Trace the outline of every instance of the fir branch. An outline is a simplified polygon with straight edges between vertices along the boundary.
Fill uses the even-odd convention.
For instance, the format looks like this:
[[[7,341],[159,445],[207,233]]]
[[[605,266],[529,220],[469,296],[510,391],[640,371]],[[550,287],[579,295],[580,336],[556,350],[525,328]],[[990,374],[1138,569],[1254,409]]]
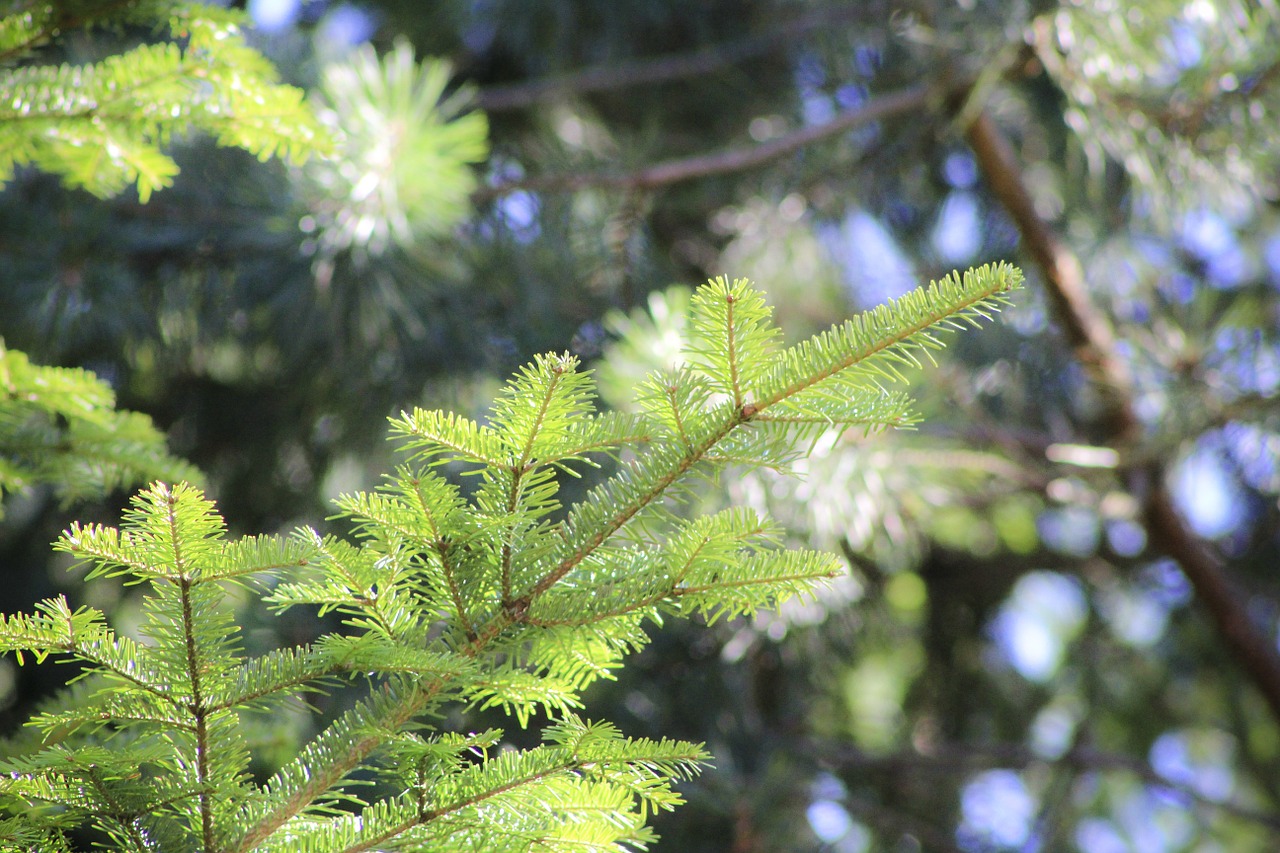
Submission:
[[[651,377],[638,391],[644,411],[634,416],[596,415],[592,379],[568,356],[544,356],[516,375],[495,402],[487,425],[420,409],[393,422],[392,432],[424,467],[402,466],[381,490],[342,497],[337,504],[356,523],[357,544],[302,529],[289,539],[263,537],[227,542],[224,520],[196,488],[156,484],[135,497],[120,529],[74,524],[57,544],[100,575],[147,585],[139,642],[114,635],[95,611],[70,612],[65,601],[45,602],[34,614],[0,618],[0,649],[76,658],[112,689],[81,692],[35,721],[58,741],[37,746],[25,765],[21,797],[74,807],[127,850],[161,837],[168,848],[217,851],[424,848],[477,844],[487,849],[618,849],[649,843],[648,813],[680,803],[670,785],[694,772],[706,753],[696,744],[626,740],[611,727],[573,717],[585,688],[647,642],[643,624],[669,613],[717,618],[745,614],[806,591],[839,568],[832,555],[780,549],[777,528],[744,509],[682,520],[665,505],[697,476],[713,475],[727,464],[782,466],[797,455],[796,442],[827,430],[905,423],[905,400],[879,387],[939,344],[933,330],[988,315],[1018,277],[1003,268],[949,280],[800,346],[778,352],[766,302],[742,280],[711,282],[694,301],[694,344],[683,369]],[[309,742],[262,786],[247,779],[252,753],[242,731],[243,714],[260,715],[353,676],[368,678],[369,693]],[[307,605],[344,614],[344,630],[306,646],[247,657],[226,594],[228,587],[274,583],[264,600],[273,609]],[[487,753],[500,736],[419,735],[446,707],[499,708],[525,726],[536,712],[556,719],[538,748]],[[102,766],[73,764],[58,772],[57,753],[118,731],[163,745],[143,778],[103,753]],[[619,459],[618,469],[557,522],[562,476],[603,456]],[[400,793],[364,802],[351,788],[373,771]],[[469,496],[446,479],[444,464],[457,463],[481,480]]]
[[[701,462],[708,452],[728,436],[731,431],[745,421],[741,409],[726,403],[706,413],[704,424],[689,439],[683,453],[658,450],[625,466],[625,475],[609,481],[592,491],[592,499],[577,507],[563,527],[565,542],[579,541],[532,589],[532,596],[542,594],[556,584],[611,537],[648,508]],[[584,538],[580,533],[585,529],[589,531]]]
[[[698,746],[680,742],[623,739],[612,726],[586,724],[571,715],[547,731],[544,746],[520,752],[506,752],[480,764],[468,766],[430,780],[428,802],[411,794],[375,805],[350,821],[342,850],[371,850],[405,835],[424,847],[456,837],[460,826],[484,827],[473,815],[481,806],[508,816],[501,834],[520,837],[521,824],[534,824],[545,849],[563,849],[556,841],[561,837],[574,849],[615,850],[618,842],[635,837],[644,828],[638,820],[619,820],[637,800],[646,807],[636,817],[642,820],[648,808],[670,809],[681,801],[669,791],[670,778],[692,775],[708,755]],[[408,835],[418,825],[429,831],[416,835]],[[595,827],[583,835],[583,822]]]
[[[628,466],[625,477],[615,478],[594,491],[591,498],[576,507],[562,528],[568,546],[557,562],[530,591],[533,596],[546,592],[605,542],[685,477],[734,431],[781,404],[797,399],[808,402],[801,394],[831,381],[848,381],[850,377],[877,389],[879,379],[902,379],[898,364],[919,366],[918,352],[927,355],[942,345],[930,330],[959,327],[989,316],[1023,280],[1020,272],[1006,264],[948,277],[770,357],[771,335],[763,324],[768,307],[742,295],[746,283],[729,284],[722,279],[695,298],[691,325],[703,339],[696,351],[701,359],[700,371],[725,376],[736,361],[734,343],[745,340],[764,349],[759,366],[720,388],[735,400],[701,411],[699,431],[686,437],[682,454],[658,451]],[[734,319],[729,307],[747,317]],[[903,423],[900,415],[889,423]]]
[[[739,410],[746,404],[749,392],[759,379],[762,369],[773,357],[782,332],[771,322],[772,310],[765,301],[763,295],[744,279],[736,279],[730,284],[727,278],[719,277],[695,293],[690,315],[688,351],[692,366],[704,374],[712,389],[730,398]]]
[[[85,607],[72,612],[64,596],[36,603],[34,614],[0,615],[0,651],[15,653],[20,663],[24,661],[24,653],[31,653],[38,664],[51,654],[78,658],[122,684],[128,684],[159,697],[165,697],[164,673],[147,659],[142,650],[132,639],[118,635],[107,628],[102,612]]]
[[[407,725],[437,697],[441,683],[410,684],[402,682],[386,684],[372,696],[346,713],[305,746],[295,758],[275,773],[269,781],[250,796],[240,808],[233,825],[240,829],[237,837],[228,840],[222,847],[229,853],[246,853],[260,849],[274,833],[325,795],[331,794],[342,780],[385,742],[390,734]]]
[[[695,373],[686,365],[682,365],[677,371],[652,372],[639,387],[636,401],[639,408],[649,419],[662,427],[681,444],[686,452],[692,449],[690,426],[710,404],[713,389],[704,376]]]
[[[420,409],[401,413],[400,418],[392,421],[391,433],[393,438],[403,439],[403,446],[412,451],[411,458],[423,461],[430,465],[439,465],[454,462],[462,462],[484,467],[495,467],[504,465],[503,448],[492,431],[467,418],[450,413]]]
[[[87,21],[57,20],[45,15],[25,22],[21,12],[0,18],[0,48],[21,52],[54,31],[90,23],[136,23],[169,28],[174,37],[186,40],[185,48],[171,42],[141,45],[96,63],[77,66],[30,65],[0,74],[0,183],[7,181],[18,167],[29,164],[59,174],[72,184],[101,196],[114,194],[133,184],[144,203],[154,191],[170,185],[178,167],[162,150],[175,136],[193,130],[211,133],[220,144],[244,148],[262,159],[277,155],[296,163],[330,148],[330,139],[305,104],[301,90],[278,83],[274,69],[239,33],[244,14],[199,3],[167,2],[100,6]]]
[[[941,342],[931,333],[930,329],[959,329],[963,323],[977,327],[976,318],[990,319],[992,312],[1008,299],[1004,295],[1022,285],[1022,272],[1007,264],[987,265],[959,276],[954,274],[863,314],[838,327],[818,335],[787,350],[760,383],[756,411],[764,411],[849,370],[856,369],[860,379],[902,381],[901,367],[921,367],[920,355],[931,361],[931,352],[942,348]]]

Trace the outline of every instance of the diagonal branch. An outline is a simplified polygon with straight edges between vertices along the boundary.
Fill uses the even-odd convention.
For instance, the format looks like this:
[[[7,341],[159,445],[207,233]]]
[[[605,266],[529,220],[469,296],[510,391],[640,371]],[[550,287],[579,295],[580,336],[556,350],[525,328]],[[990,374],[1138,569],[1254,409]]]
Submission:
[[[551,174],[510,181],[476,190],[471,199],[478,202],[500,197],[519,191],[539,192],[543,191],[570,192],[596,187],[627,189],[650,189],[697,178],[749,170],[828,138],[869,124],[921,110],[934,98],[945,94],[932,85],[922,84],[877,97],[856,108],[839,113],[828,122],[803,128],[758,145],[669,160],[629,173],[606,172]]]
[[[1079,261],[1035,210],[1012,147],[986,113],[981,111],[965,132],[991,190],[1013,220],[1021,236],[1023,246],[1041,269],[1054,315],[1075,355],[1103,396],[1108,411],[1101,425],[1111,445],[1131,447],[1141,439],[1141,422],[1135,410],[1133,381],[1119,354],[1111,326],[1090,299]],[[1275,646],[1249,617],[1247,599],[1231,577],[1221,558],[1194,534],[1176,508],[1166,487],[1164,465],[1154,462],[1132,472],[1131,488],[1141,500],[1148,530],[1154,544],[1178,562],[1231,653],[1265,699],[1275,717],[1280,721],[1280,659]]]

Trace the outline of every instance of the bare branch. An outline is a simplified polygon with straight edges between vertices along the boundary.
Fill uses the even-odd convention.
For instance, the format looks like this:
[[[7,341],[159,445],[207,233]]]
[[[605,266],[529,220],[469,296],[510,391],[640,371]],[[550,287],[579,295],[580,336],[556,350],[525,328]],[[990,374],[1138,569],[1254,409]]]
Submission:
[[[519,191],[548,192],[569,192],[595,187],[626,189],[649,189],[698,178],[747,170],[759,166],[820,141],[865,125],[920,110],[939,92],[932,86],[919,85],[901,91],[877,97],[855,109],[844,111],[828,122],[803,128],[756,146],[735,148],[720,152],[670,160],[630,173],[587,173],[543,175],[482,188],[473,194],[473,201],[483,201]]]

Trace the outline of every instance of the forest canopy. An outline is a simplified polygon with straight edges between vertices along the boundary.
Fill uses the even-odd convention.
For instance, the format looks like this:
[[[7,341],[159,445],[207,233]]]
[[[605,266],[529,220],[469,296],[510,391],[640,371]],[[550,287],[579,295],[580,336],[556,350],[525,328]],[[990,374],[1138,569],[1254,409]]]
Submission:
[[[370,713],[475,672],[453,657],[406,656],[382,706],[369,683],[325,681],[392,653],[356,636],[448,638],[449,655],[474,646],[493,625],[495,649],[521,663],[441,711],[447,737],[405,732],[388,754],[420,763],[422,778],[468,778],[404,807],[415,815],[540,767],[578,776],[509,812],[512,850],[540,838],[529,808],[588,802],[629,816],[574,843],[710,851],[1271,851],[1280,843],[1280,414],[1280,221],[1277,217],[1280,11],[1260,0],[996,2],[445,2],[274,0],[228,3],[15,2],[0,12],[0,563],[9,585],[0,612],[59,618],[122,644],[156,641],[183,607],[110,562],[169,511],[224,575],[297,559],[316,572],[289,588],[209,584],[190,601],[238,625],[237,654],[326,687],[247,735],[210,716],[208,734],[237,756],[171,802],[195,801],[235,777],[265,790],[302,790],[305,756],[324,755]],[[551,537],[589,530],[631,493],[610,479],[651,449],[628,429],[657,417],[670,465],[711,439],[681,420],[712,412],[743,428],[704,477],[619,546],[640,569],[592,586],[594,606],[630,595],[669,617],[573,647],[580,668],[502,632],[560,625],[577,606],[539,566],[568,564]],[[930,283],[992,281],[1014,264],[1027,282],[994,319],[934,347],[933,331],[908,324],[914,347],[809,394],[781,380],[842,347],[890,336],[894,324],[820,337]],[[91,707],[92,678],[55,698],[72,669],[32,663],[0,662],[5,771],[35,772],[37,751]],[[717,583],[819,557],[826,581],[715,603],[677,590],[691,575],[652,573],[645,536],[673,530],[672,549],[707,531],[735,540],[699,567]],[[224,849],[219,820],[266,828],[282,801],[260,791],[233,803],[175,849]],[[417,480],[438,510],[474,501],[488,519],[432,539],[404,520]],[[563,376],[579,376],[549,412],[597,435],[538,433],[523,405]],[[523,464],[555,458],[524,490],[508,481],[488,429],[528,438]],[[773,325],[734,325],[707,302],[750,279]],[[790,387],[799,397],[771,414],[854,429],[801,428],[795,453],[772,441],[763,404]],[[451,592],[441,568],[456,558],[500,567],[490,579]],[[67,833],[69,849],[146,843],[99,828]],[[338,566],[367,581],[402,557],[405,573],[338,594]],[[356,779],[376,797],[408,782],[383,768]],[[443,606],[466,617],[448,628],[410,618]],[[721,332],[760,356],[741,364],[713,339]],[[136,739],[138,767],[164,766],[152,741]],[[595,776],[574,763],[593,748],[613,762]],[[151,771],[117,784],[159,790]],[[77,752],[86,780],[103,753]],[[382,849],[356,837],[324,849]],[[94,750],[125,746],[107,726]]]

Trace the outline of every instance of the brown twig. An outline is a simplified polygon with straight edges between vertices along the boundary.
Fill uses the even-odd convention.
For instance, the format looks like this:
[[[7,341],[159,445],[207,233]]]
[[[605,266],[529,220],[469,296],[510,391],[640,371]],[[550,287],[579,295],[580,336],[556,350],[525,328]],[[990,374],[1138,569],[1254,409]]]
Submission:
[[[576,173],[545,175],[512,181],[480,189],[473,196],[474,201],[484,201],[519,191],[545,192],[550,191],[570,192],[595,187],[627,189],[648,189],[708,176],[744,171],[761,165],[825,139],[869,124],[920,110],[938,93],[934,86],[920,85],[877,97],[857,108],[842,112],[828,122],[803,128],[758,145],[670,160],[631,173]]]
[[[980,111],[965,133],[991,190],[1013,220],[1021,236],[1023,247],[1041,269],[1052,311],[1077,360],[1083,365],[1108,407],[1102,425],[1105,440],[1119,449],[1129,450],[1141,440],[1141,422],[1135,411],[1133,381],[1118,352],[1111,326],[1090,300],[1079,261],[1035,210],[1014,151],[987,113]],[[1249,617],[1247,602],[1219,557],[1192,532],[1167,493],[1164,465],[1154,461],[1131,470],[1131,488],[1140,500],[1152,543],[1178,562],[1231,653],[1266,700],[1276,719],[1280,721],[1280,654]]]

